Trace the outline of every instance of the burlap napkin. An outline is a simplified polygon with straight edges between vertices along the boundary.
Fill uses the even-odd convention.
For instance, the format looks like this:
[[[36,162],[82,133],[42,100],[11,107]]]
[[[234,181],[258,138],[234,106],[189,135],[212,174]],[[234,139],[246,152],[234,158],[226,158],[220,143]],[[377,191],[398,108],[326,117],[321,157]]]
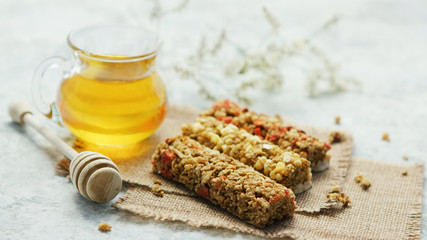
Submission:
[[[351,238],[364,239],[381,238],[386,239],[419,236],[421,221],[421,204],[423,173],[423,168],[413,165],[394,165],[365,160],[350,160],[353,144],[352,136],[348,132],[343,142],[332,145],[330,170],[319,173],[313,173],[313,187],[304,193],[297,195],[298,213],[291,219],[287,219],[276,223],[264,229],[258,229],[242,221],[198,196],[181,185],[151,172],[151,155],[157,144],[168,137],[180,134],[180,125],[184,123],[193,122],[197,116],[199,111],[192,108],[172,106],[161,128],[151,137],[139,145],[127,150],[99,149],[95,146],[82,145],[80,150],[92,150],[101,152],[109,156],[117,163],[124,181],[133,184],[122,198],[112,206],[146,217],[153,217],[160,220],[181,221],[197,227],[211,227],[228,229],[238,232],[254,234],[260,236],[274,238],[286,237],[315,239],[324,238]],[[327,202],[326,195],[334,184],[338,184],[350,196],[353,203],[351,207],[342,209],[333,204]],[[331,130],[304,126],[285,119],[289,125],[293,125],[322,140],[327,141]],[[368,191],[364,191],[354,181],[355,173],[361,173],[371,180],[373,185]],[[151,191],[155,179],[161,180],[163,189],[165,193],[163,197],[155,196]],[[401,176],[402,169],[406,169],[410,172],[408,176]],[[129,158],[130,152],[135,154]]]
[[[353,203],[350,207],[344,208],[339,207],[314,213],[299,212],[292,218],[279,221],[264,229],[258,229],[242,221],[218,207],[199,197],[170,193],[160,197],[154,196],[148,187],[132,186],[122,198],[114,204],[114,207],[147,217],[153,217],[160,220],[175,221],[181,221],[196,227],[208,227],[221,228],[243,233],[248,233],[264,237],[277,238],[289,237],[297,239],[419,239],[421,226],[422,188],[424,167],[416,164],[393,164],[360,159],[353,159],[348,170],[347,178],[341,186],[344,192],[349,195]],[[354,176],[361,173],[372,182],[372,186],[367,190],[363,190],[354,180]],[[181,191],[186,191],[182,185],[176,184]],[[403,170],[409,171],[407,176],[402,175]],[[322,199],[327,198],[324,193]],[[162,181],[168,183],[167,179]]]

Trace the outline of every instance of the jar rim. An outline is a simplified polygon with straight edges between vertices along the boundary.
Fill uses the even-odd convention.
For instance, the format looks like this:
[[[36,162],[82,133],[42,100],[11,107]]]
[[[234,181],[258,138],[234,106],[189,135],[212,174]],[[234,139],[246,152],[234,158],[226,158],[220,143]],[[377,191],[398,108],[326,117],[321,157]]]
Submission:
[[[69,33],[67,37],[67,43],[72,50],[77,54],[85,58],[101,61],[110,62],[130,62],[139,61],[155,57],[161,49],[162,42],[156,33],[138,25],[116,24],[112,24],[108,25],[97,25],[89,26],[75,30]],[[135,38],[140,38],[146,36],[151,42],[147,44],[146,50],[140,50],[134,54],[108,53],[100,51],[84,49],[84,44],[78,43],[78,35],[91,34],[92,42],[100,41],[99,42],[105,41],[99,36],[95,36],[97,31],[103,34],[122,33],[126,33],[128,37],[134,35]],[[121,41],[125,40],[128,45],[130,41],[135,41],[138,39],[125,39],[123,35]],[[108,46],[116,45],[119,43],[115,43]],[[121,37],[115,35],[112,37]]]

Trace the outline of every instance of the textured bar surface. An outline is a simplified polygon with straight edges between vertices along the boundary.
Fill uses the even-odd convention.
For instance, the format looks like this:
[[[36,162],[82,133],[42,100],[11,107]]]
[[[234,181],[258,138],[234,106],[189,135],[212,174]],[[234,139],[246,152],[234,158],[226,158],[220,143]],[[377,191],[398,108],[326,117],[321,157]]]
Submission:
[[[177,136],[159,144],[155,152],[152,157],[153,171],[178,182],[182,183],[202,197],[203,197],[227,210],[234,215],[256,226],[261,228],[271,223],[276,219],[280,219],[286,216],[292,216],[296,208],[295,201],[295,196],[291,190],[261,174],[244,164],[216,151],[203,146],[199,143],[185,136]]]
[[[251,134],[244,130],[239,128],[232,124],[227,124],[212,117],[199,117],[196,123],[182,125],[181,129],[184,135],[188,136],[202,144],[208,147],[221,152],[252,167],[263,174],[293,190],[295,194],[301,193],[311,187],[311,177],[310,162],[291,151],[283,151],[280,147]]]
[[[264,114],[258,114],[245,108],[242,108],[234,102],[227,100],[222,100],[214,104],[213,107],[207,110],[200,115],[205,116],[212,116],[223,122],[232,123],[240,128],[244,129],[250,133],[256,135],[277,145],[284,150],[293,151],[299,154],[311,162],[311,167],[313,171],[321,171],[326,170],[329,166],[330,155],[326,153],[330,149],[330,145],[326,142],[322,142],[315,138],[307,135],[304,131],[295,128],[286,124],[279,115],[273,116],[268,116]]]

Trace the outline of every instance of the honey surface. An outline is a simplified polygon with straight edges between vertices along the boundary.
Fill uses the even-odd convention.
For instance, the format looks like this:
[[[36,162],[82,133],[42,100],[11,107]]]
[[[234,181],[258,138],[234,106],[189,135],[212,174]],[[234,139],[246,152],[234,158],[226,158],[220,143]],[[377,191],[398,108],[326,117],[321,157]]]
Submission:
[[[106,72],[99,69],[106,66],[98,64],[97,67],[90,66],[79,74],[75,74],[64,80],[61,86],[57,103],[64,123],[69,130],[79,138],[90,143],[101,145],[126,145],[135,143],[148,137],[158,128],[166,114],[166,95],[163,83],[159,77],[155,72],[149,75],[139,79],[132,79],[127,75],[120,74],[120,68],[108,68],[116,71],[109,73],[110,79],[105,77]],[[127,65],[125,70],[128,75],[131,68],[137,66]],[[125,76],[126,79],[116,80],[116,76]]]

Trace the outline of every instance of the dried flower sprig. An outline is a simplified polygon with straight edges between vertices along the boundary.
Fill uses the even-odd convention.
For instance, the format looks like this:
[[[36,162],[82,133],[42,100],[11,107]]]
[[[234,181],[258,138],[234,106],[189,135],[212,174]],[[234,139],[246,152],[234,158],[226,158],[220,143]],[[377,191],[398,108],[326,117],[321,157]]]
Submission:
[[[360,86],[359,82],[354,79],[350,78],[343,78],[339,76],[339,66],[332,63],[328,57],[318,48],[312,45],[309,49],[314,57],[317,57],[322,64],[324,68],[318,68],[314,69],[308,74],[307,79],[307,88],[311,97],[316,97],[322,95],[341,92],[346,91],[351,85],[356,86]],[[324,82],[327,86],[322,89],[318,86]]]
[[[218,51],[222,48],[222,44],[223,45],[227,35],[226,36],[226,31],[227,30],[223,29],[220,34],[216,42],[211,50],[211,55],[214,56],[216,55]]]
[[[305,64],[312,63],[308,59],[315,60],[315,66],[302,66],[301,69],[310,69],[306,77],[307,90],[310,97],[315,97],[347,90],[349,87],[358,83],[355,79],[343,78],[339,72],[339,66],[334,64],[321,49],[313,44],[313,39],[328,30],[339,21],[339,16],[333,16],[306,38],[289,43],[284,41],[274,42],[265,45],[256,51],[240,46],[232,41],[225,28],[221,29],[217,38],[212,40],[203,35],[195,52],[191,54],[183,61],[173,67],[180,78],[192,80],[199,88],[199,94],[209,101],[215,101],[220,98],[230,97],[234,98],[239,102],[249,105],[254,101],[248,92],[252,90],[258,90],[273,91],[282,87],[284,80],[283,69],[281,65],[285,60],[289,61],[299,58],[305,59]],[[164,11],[159,0],[154,0],[155,4],[152,11],[152,18],[161,19],[165,14],[182,11],[188,4],[189,0],[184,0],[176,7]],[[278,35],[282,25],[276,16],[267,8],[263,7],[263,15],[265,20],[271,28],[270,34],[276,36]],[[230,59],[228,55],[220,54],[227,51],[232,51],[236,57]],[[220,68],[219,74],[211,72],[214,65],[216,71]]]
[[[151,9],[150,18],[153,20],[159,20],[163,17],[171,13],[180,12],[187,8],[188,4],[189,4],[189,0],[183,0],[175,6],[171,8],[165,10],[160,1],[161,0],[152,0],[154,4],[153,8]]]
[[[264,16],[267,21],[271,27],[273,32],[276,33],[278,33],[280,29],[281,25],[281,24],[275,16],[265,7],[263,7],[263,10]]]

